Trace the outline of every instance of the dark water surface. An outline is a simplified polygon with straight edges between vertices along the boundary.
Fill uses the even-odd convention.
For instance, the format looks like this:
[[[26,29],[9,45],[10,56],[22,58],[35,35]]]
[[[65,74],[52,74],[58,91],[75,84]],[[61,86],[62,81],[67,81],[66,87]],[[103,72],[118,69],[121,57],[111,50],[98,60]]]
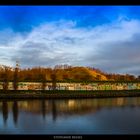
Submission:
[[[124,98],[115,98],[93,99],[79,99],[45,100],[29,100],[17,101],[19,100],[11,101],[0,101],[0,134],[140,134],[140,97],[126,97]]]

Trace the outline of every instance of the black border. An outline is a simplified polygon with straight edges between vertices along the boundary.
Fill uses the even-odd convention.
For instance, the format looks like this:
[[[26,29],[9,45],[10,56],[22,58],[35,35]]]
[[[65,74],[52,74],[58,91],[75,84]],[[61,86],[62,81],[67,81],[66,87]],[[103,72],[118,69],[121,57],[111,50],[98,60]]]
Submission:
[[[103,6],[108,5],[120,5],[118,6],[125,5],[136,5],[134,6],[140,5],[140,0],[0,0],[0,6],[5,6],[5,5],[9,6],[20,5],[28,6],[33,5],[53,5],[73,5],[71,6],[81,5],[85,6],[92,5],[99,5]],[[25,139],[23,140],[30,139],[48,140],[46,139],[53,140],[58,140],[54,137],[57,136],[82,136],[82,140],[85,139],[90,139],[90,138],[94,140],[99,139],[103,140],[107,139],[116,140],[114,139],[118,140],[123,139],[123,140],[128,139],[132,139],[134,140],[136,136],[139,140],[139,137],[140,135],[80,135],[44,135],[27,135],[29,134],[21,135],[12,135],[8,134],[10,135],[0,135],[0,138],[3,139],[9,139],[20,140]],[[72,139],[65,138],[64,140],[76,140],[71,138]]]
[[[13,5],[140,5],[140,0],[0,0],[0,5],[10,5],[8,6]]]
[[[98,139],[105,140],[122,140],[120,139],[125,140],[135,140],[136,137],[138,140],[140,135],[4,135],[0,135],[0,138],[3,139],[22,140],[36,140],[34,139],[41,140],[62,140],[60,139],[65,140],[87,140],[85,139],[90,140],[90,139],[94,140],[100,140]],[[72,138],[74,136],[81,137],[83,138],[80,139]],[[59,136],[62,138],[54,138],[57,136],[57,137]],[[68,137],[72,137],[70,138]]]

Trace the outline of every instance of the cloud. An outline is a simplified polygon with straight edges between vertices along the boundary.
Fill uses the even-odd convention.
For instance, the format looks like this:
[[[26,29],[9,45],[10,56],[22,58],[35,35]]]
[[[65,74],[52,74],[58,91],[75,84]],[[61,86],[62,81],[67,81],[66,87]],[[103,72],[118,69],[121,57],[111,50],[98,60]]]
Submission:
[[[100,25],[95,27],[77,27],[75,21],[67,21],[63,20],[54,22],[50,22],[44,23],[39,26],[34,27],[34,29],[26,34],[18,33],[11,30],[7,31],[7,34],[5,32],[4,34],[0,32],[0,36],[3,35],[0,39],[0,57],[1,63],[5,63],[7,60],[7,64],[14,65],[17,58],[20,62],[22,67],[43,66],[53,66],[59,64],[64,64],[66,63],[72,65],[93,66],[101,69],[107,72],[112,72],[127,73],[138,74],[140,68],[139,65],[140,56],[139,58],[140,50],[139,46],[140,42],[140,21],[135,19],[131,19],[121,17],[111,23],[107,24]],[[2,41],[4,37],[4,43]],[[6,39],[7,36],[9,37]]]
[[[108,32],[107,33],[103,32],[102,36],[104,36],[103,41],[101,38],[101,42],[98,44],[98,48],[97,52],[99,52],[95,55],[93,55],[90,53],[87,57],[87,58],[90,63],[89,65],[93,65],[107,72],[128,73],[134,74],[138,75],[139,74],[138,70],[140,69],[139,65],[140,55],[139,57],[140,50],[140,46],[139,48],[140,42],[140,32],[139,25],[140,27],[140,22],[136,20],[132,20],[128,21],[121,20],[119,26],[117,24],[117,29],[114,25],[113,28],[109,28]],[[94,62],[92,62],[90,61],[94,60]]]

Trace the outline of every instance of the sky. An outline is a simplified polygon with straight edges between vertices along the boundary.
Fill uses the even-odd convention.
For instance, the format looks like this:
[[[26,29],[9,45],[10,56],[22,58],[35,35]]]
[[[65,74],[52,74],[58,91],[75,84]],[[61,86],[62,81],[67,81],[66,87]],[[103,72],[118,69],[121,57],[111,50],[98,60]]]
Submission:
[[[33,67],[37,66],[48,67],[52,67],[56,65],[65,64],[76,66],[88,66],[98,68],[105,72],[112,73],[129,74],[140,75],[140,6],[59,6],[10,6],[0,6],[0,65],[15,66],[17,59],[20,63],[21,68]]]

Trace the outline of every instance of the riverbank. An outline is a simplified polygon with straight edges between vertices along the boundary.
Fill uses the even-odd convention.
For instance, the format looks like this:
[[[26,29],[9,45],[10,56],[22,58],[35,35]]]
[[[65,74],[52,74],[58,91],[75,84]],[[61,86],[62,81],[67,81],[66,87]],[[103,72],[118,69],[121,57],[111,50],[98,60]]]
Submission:
[[[6,91],[0,90],[0,99],[54,99],[71,98],[98,98],[121,97],[139,97],[140,95],[140,90],[115,90],[97,91],[77,91],[63,90],[47,91],[27,90],[22,90],[18,91],[10,90]]]

